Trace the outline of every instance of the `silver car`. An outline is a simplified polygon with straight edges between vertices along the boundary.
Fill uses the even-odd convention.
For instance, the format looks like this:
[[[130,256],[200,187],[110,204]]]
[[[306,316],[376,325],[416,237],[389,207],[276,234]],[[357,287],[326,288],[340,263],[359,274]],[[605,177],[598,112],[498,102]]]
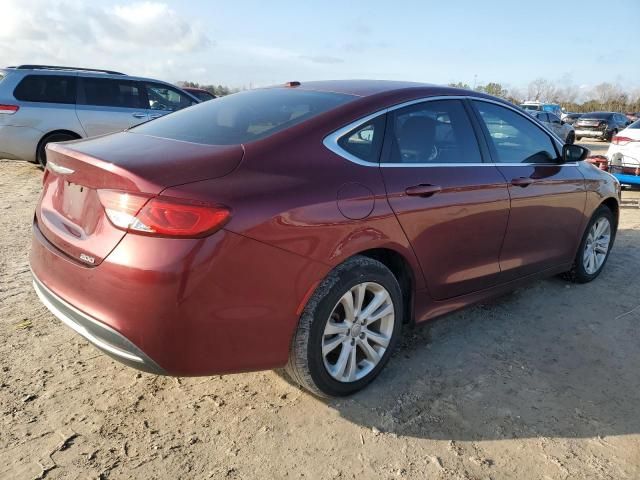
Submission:
[[[23,65],[0,69],[0,158],[21,159],[46,165],[46,143],[90,137],[120,131],[165,114],[199,103],[197,98],[168,83],[146,78],[132,77],[115,71],[37,65]]]
[[[526,111],[536,118],[567,144],[573,144],[576,139],[575,131],[572,125],[561,120],[558,116],[553,113],[547,112],[526,110]]]

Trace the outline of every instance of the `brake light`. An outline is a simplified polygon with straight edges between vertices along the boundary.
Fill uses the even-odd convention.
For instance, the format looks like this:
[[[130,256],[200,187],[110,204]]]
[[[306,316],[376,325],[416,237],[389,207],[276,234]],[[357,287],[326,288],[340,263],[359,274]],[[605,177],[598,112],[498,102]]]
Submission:
[[[118,228],[129,232],[156,236],[196,238],[206,236],[222,228],[230,218],[231,214],[229,208],[197,201],[160,196],[156,197],[110,190],[99,190],[98,195],[108,217],[112,224]]]
[[[612,139],[612,143],[616,145],[625,145],[629,143],[634,141],[634,140],[628,137],[620,136],[614,136]]]
[[[6,105],[0,104],[0,114],[14,114],[19,110],[19,106],[13,105]]]

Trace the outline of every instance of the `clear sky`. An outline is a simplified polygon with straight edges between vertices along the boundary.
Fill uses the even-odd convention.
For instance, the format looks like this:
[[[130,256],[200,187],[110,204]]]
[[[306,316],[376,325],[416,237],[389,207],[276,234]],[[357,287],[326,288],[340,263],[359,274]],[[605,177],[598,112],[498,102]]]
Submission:
[[[0,31],[0,65],[35,62],[118,69],[130,74],[151,76],[169,81],[186,80],[235,86],[256,86],[294,80],[341,78],[401,79],[439,83],[462,81],[473,85],[496,81],[508,86],[523,87],[538,76],[587,88],[602,81],[616,82],[629,89],[640,87],[640,53],[637,42],[640,31],[640,0],[620,0],[603,4],[602,0],[510,1],[432,1],[372,0],[364,1],[206,0],[161,1],[1,0],[2,24]]]

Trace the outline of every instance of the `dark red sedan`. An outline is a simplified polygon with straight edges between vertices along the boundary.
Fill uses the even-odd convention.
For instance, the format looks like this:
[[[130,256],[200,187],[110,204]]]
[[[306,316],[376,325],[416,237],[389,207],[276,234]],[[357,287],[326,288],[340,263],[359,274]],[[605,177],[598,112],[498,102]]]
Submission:
[[[576,145],[562,145],[561,140],[525,112],[501,100],[475,92],[423,84],[373,81],[291,82],[289,85],[238,93],[180,111],[118,134],[48,146],[43,192],[34,219],[31,264],[37,294],[57,317],[112,357],[139,369],[167,375],[206,375],[285,367],[294,380],[318,395],[347,395],[365,386],[382,370],[398,340],[403,322],[420,323],[513,288],[531,279],[563,273],[578,283],[593,280],[602,270],[614,241],[619,213],[619,183],[610,175],[583,161],[588,151]]]

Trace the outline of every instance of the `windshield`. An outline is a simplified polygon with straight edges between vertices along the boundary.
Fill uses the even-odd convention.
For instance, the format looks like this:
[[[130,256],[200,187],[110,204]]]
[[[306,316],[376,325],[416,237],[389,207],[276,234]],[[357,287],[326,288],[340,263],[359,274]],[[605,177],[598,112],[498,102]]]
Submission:
[[[250,90],[230,95],[208,102],[202,103],[143,124],[130,130],[130,132],[196,143],[215,145],[229,145],[246,143],[269,136],[357,98],[353,95],[280,88]]]
[[[0,70],[0,83],[5,77],[7,72],[4,70]]]
[[[640,129],[640,120],[637,120],[628,126],[627,128],[636,129]]]

